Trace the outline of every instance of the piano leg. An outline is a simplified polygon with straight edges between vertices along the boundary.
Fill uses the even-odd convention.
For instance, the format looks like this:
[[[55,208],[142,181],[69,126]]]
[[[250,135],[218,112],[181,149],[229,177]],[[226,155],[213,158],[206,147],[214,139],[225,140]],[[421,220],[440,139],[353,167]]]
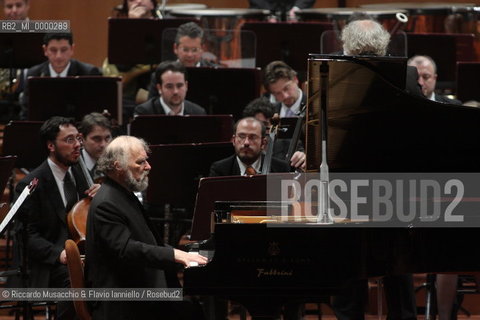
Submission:
[[[253,299],[237,298],[239,299],[232,298],[232,300],[239,301],[242,305],[246,307],[251,316],[252,320],[265,320],[270,319],[272,320],[280,318],[281,310],[284,301],[280,301],[278,298],[262,297],[261,298]]]
[[[431,320],[435,319],[435,316],[436,312],[434,312],[433,307],[436,304],[434,303],[435,297],[435,274],[427,274],[426,282],[425,287],[426,285],[425,312],[425,320]]]

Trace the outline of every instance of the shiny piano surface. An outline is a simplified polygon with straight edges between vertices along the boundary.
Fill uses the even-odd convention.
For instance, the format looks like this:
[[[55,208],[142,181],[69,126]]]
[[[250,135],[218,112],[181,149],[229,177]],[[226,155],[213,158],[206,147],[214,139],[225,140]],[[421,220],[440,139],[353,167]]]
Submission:
[[[321,136],[320,109],[326,105],[328,121],[328,162],[330,170],[347,172],[480,172],[480,109],[435,102],[418,96],[410,95],[400,88],[405,81],[406,59],[402,58],[374,57],[355,57],[312,55],[309,61],[308,103],[306,137],[307,170],[317,172],[322,160],[321,149]],[[322,65],[327,70],[323,79],[320,69]]]
[[[353,279],[411,272],[480,271],[480,257],[470,250],[469,243],[476,243],[478,231],[474,228],[452,229],[435,229],[412,225],[407,228],[376,228],[367,224],[338,224],[326,226],[313,225],[241,224],[216,224],[212,240],[215,250],[212,260],[205,266],[185,270],[185,293],[209,294],[225,296],[240,301],[256,315],[272,315],[278,313],[278,305],[290,299],[334,294],[336,289]],[[314,55],[309,61],[308,107],[306,133],[307,169],[312,172],[318,171],[321,161],[321,132],[320,109],[326,106],[328,122],[328,162],[332,171],[343,172],[480,172],[480,109],[439,103],[408,94],[400,88],[405,80],[406,61],[397,58],[392,67],[388,58],[355,58]],[[264,200],[265,181],[261,177],[214,178],[222,187],[215,188],[210,184],[208,196],[202,195],[200,186],[197,201],[200,209],[195,211],[194,230],[199,239],[206,239],[210,229],[209,218],[215,200]],[[229,186],[221,181],[238,180]],[[195,220],[201,221],[202,227],[195,226]]]

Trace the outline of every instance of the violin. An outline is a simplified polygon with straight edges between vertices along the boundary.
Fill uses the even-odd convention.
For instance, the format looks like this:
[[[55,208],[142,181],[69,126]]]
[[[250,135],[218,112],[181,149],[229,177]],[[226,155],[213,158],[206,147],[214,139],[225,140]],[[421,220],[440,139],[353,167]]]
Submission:
[[[86,236],[86,226],[88,213],[91,202],[91,197],[86,197],[75,204],[67,215],[67,222],[71,238],[78,246],[80,251],[83,252]],[[93,180],[91,176],[81,155],[79,158],[79,162],[82,172],[86,179],[89,188],[94,184]]]

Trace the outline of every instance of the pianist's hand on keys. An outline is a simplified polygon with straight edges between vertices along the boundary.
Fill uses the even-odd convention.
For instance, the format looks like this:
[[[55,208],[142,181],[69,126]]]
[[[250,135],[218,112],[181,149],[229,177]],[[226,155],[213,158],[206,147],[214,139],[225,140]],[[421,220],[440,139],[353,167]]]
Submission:
[[[197,253],[189,253],[181,250],[175,249],[174,250],[174,258],[177,263],[181,263],[182,264],[186,267],[205,265],[208,261],[206,257],[202,256]]]

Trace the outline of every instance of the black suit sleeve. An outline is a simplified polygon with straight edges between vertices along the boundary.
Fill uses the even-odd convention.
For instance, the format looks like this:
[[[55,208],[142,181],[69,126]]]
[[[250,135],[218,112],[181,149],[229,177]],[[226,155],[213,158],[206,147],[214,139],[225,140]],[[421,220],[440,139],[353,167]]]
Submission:
[[[210,168],[209,177],[215,177],[223,175],[219,172],[218,167],[216,163],[213,163]]]
[[[424,97],[423,93],[422,93],[420,84],[418,82],[418,72],[416,67],[412,66],[407,66],[406,86],[405,89],[406,92],[413,95],[418,96]]]
[[[94,67],[90,69],[88,75],[96,75],[101,76],[103,75],[99,68],[94,66]]]
[[[156,86],[155,71],[151,76],[150,82],[148,86],[148,99],[159,97],[159,93],[157,88]]]
[[[133,264],[139,264],[150,267],[159,268],[165,268],[174,261],[174,250],[170,247],[165,247],[149,244],[139,241],[133,240],[126,219],[119,213],[123,210],[116,207],[116,205],[110,202],[102,202],[96,209],[95,229],[98,243],[103,247],[111,251],[112,256],[116,257],[123,262]]]
[[[30,257],[36,260],[52,265],[54,265],[58,260],[63,247],[54,244],[43,236],[44,231],[41,225],[46,221],[41,221],[46,217],[40,213],[44,209],[42,208],[43,188],[39,185],[36,191],[31,194],[25,201],[21,207],[18,214],[20,215],[26,226],[26,230],[28,235],[28,243],[27,247]],[[24,179],[16,186],[16,193],[20,194],[28,184]],[[49,213],[55,215],[54,211]]]
[[[153,104],[154,103],[150,100],[148,100],[148,101],[136,106],[134,110],[134,116],[142,115],[146,115],[153,114],[155,113],[153,109],[152,110]]]

